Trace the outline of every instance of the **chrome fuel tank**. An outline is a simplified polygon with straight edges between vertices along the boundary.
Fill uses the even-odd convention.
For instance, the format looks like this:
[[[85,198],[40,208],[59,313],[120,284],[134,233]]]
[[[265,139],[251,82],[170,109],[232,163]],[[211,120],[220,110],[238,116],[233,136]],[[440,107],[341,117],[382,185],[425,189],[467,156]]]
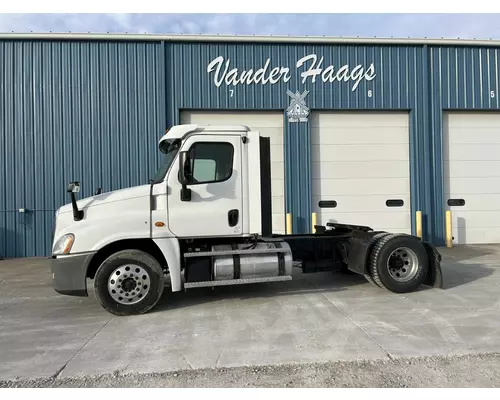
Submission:
[[[212,251],[217,252],[240,250],[247,254],[225,255],[214,256],[213,271],[214,280],[246,279],[285,276],[290,276],[292,273],[293,260],[291,250],[288,244],[282,241],[258,243],[254,246],[250,244],[218,245],[212,247]],[[258,253],[263,250],[267,253]]]

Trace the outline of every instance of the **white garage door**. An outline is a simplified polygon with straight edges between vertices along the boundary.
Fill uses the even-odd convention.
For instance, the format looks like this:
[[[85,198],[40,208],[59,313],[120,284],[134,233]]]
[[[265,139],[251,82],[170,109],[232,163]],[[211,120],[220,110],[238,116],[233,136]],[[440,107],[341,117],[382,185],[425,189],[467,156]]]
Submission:
[[[260,132],[262,136],[270,138],[271,150],[271,169],[272,215],[273,233],[285,234],[285,215],[284,192],[284,149],[283,145],[284,117],[283,113],[267,112],[252,112],[196,111],[183,111],[181,114],[181,124],[188,124],[192,123],[202,125],[245,125],[252,129]]]
[[[383,230],[391,232],[411,233],[410,193],[409,140],[409,113],[363,112],[319,112],[312,115],[312,175],[313,179],[312,190],[313,211],[317,212],[318,224],[325,225],[329,222],[334,222],[369,226],[376,230]]]
[[[453,112],[444,114],[444,125],[443,149],[444,157],[444,177],[445,207],[452,211],[452,233],[456,244],[500,243],[500,113],[465,113]]]

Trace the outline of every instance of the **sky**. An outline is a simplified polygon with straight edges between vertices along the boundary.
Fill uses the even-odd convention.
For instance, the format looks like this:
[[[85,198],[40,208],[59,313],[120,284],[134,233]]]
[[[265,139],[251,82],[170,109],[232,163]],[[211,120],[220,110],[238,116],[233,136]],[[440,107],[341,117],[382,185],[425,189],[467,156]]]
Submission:
[[[0,32],[89,32],[192,34],[237,34],[313,36],[407,37],[489,39],[500,39],[500,14],[488,14],[41,14],[0,14]]]

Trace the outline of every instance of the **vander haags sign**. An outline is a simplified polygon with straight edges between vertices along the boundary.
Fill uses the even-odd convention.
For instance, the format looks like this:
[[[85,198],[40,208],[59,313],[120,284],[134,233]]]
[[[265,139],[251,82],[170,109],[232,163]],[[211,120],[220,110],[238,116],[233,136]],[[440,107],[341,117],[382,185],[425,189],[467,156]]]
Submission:
[[[287,83],[291,78],[291,69],[287,66],[271,66],[271,61],[269,57],[264,65],[257,69],[249,69],[241,70],[237,68],[232,68],[230,59],[226,59],[222,56],[218,56],[209,63],[207,67],[207,73],[212,74],[214,84],[218,87],[224,84],[228,86],[235,87],[239,85],[262,84],[276,84],[280,82]],[[317,54],[309,54],[299,59],[295,65],[295,69],[299,71],[303,84],[308,82],[315,83],[317,79],[325,83],[342,82],[353,82],[351,90],[355,91],[362,80],[369,81],[373,80],[376,76],[373,62],[367,67],[363,65],[356,65],[352,67],[347,64],[341,65],[337,67],[333,65],[323,66],[324,58],[322,57],[318,60]]]

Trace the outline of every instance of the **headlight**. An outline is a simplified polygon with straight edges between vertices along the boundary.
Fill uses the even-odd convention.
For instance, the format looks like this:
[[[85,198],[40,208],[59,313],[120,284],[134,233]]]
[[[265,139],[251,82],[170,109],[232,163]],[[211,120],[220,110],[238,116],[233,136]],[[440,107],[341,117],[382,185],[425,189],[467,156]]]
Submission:
[[[66,234],[59,239],[54,246],[53,249],[52,253],[55,255],[64,254],[68,254],[71,250],[72,246],[74,242],[74,235],[72,234]]]

